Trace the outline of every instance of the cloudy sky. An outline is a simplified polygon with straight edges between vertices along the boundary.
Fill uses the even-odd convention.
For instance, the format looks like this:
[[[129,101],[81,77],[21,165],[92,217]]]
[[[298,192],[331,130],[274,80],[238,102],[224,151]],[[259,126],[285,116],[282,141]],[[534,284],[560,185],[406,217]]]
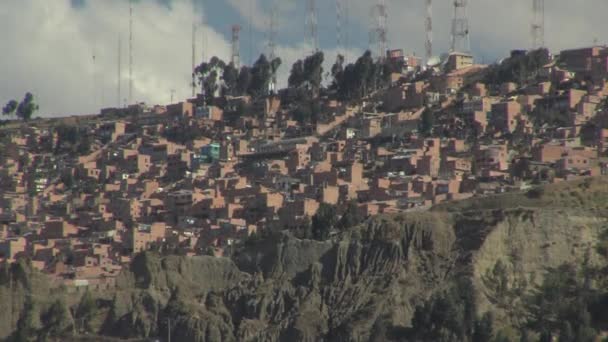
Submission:
[[[21,98],[29,90],[39,99],[41,116],[50,116],[95,113],[102,107],[115,106],[128,96],[128,72],[129,0],[0,0],[0,39],[4,46],[0,55],[0,106],[11,99]],[[172,89],[176,100],[185,98],[190,94],[189,83],[191,64],[191,33],[193,20],[198,26],[196,59],[216,55],[228,61],[230,53],[230,27],[234,24],[241,24],[241,53],[243,63],[250,63],[254,57],[266,51],[268,19],[273,1],[278,9],[278,54],[283,60],[279,80],[284,83],[292,63],[311,49],[304,42],[305,21],[304,0],[133,0],[134,14],[134,100],[153,104],[170,102]],[[507,55],[510,49],[530,47],[530,27],[532,0],[469,0],[469,10],[472,50],[478,61],[489,63]],[[546,5],[546,45],[554,52],[567,48],[592,45],[595,41],[604,45],[608,40],[608,21],[604,20],[608,7],[607,0],[547,0]],[[337,49],[336,44],[336,6],[334,0],[317,0],[320,46],[326,53],[326,60],[331,63],[338,51],[346,51],[351,60],[368,47],[371,0],[342,0],[348,6],[349,24],[343,28],[343,36],[348,36],[348,46]],[[386,0],[389,10],[389,45],[421,56],[424,52],[424,0]],[[434,52],[439,53],[448,50],[452,15],[451,0],[434,0]],[[118,52],[119,38],[122,42],[121,100],[118,96]]]

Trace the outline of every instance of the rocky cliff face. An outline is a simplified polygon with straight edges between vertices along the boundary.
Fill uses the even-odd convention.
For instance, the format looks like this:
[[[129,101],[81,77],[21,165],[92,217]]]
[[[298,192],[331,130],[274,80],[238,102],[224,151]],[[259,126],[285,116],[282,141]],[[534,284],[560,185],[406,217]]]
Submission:
[[[148,253],[136,256],[130,269],[123,272],[114,290],[95,294],[97,308],[88,318],[90,331],[101,335],[125,338],[165,337],[170,329],[173,340],[180,341],[383,341],[392,339],[394,332],[409,326],[416,306],[457,279],[469,278],[475,288],[477,307],[480,312],[491,311],[506,326],[518,323],[518,298],[509,298],[497,293],[490,273],[497,263],[505,265],[509,285],[524,292],[538,281],[546,268],[564,263],[594,264],[603,262],[594,249],[606,221],[608,182],[601,179],[553,186],[540,193],[507,195],[467,201],[438,207],[428,212],[378,217],[324,242],[295,239],[285,233],[246,244],[231,260],[208,257],[161,257]],[[48,309],[50,298],[33,313],[26,308],[28,286],[41,297],[52,298],[64,296],[61,289],[51,290],[37,283],[41,276],[32,272],[22,272],[23,278],[4,280],[0,288],[0,299],[12,308],[0,313],[0,331],[3,338],[13,335],[26,313],[41,318]],[[35,320],[33,336],[47,330],[45,321]],[[77,300],[68,301],[66,306],[77,307]],[[67,325],[60,333],[72,333]]]

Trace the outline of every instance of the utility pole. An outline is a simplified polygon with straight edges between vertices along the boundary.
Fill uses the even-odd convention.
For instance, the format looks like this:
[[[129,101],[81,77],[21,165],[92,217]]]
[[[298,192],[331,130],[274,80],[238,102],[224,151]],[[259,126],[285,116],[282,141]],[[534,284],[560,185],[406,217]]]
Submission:
[[[233,25],[232,28],[232,54],[231,61],[233,65],[237,70],[240,69],[240,35],[241,27],[238,25]]]
[[[170,89],[170,104],[173,104],[174,102],[174,97],[176,90],[174,89]]]
[[[533,15],[531,27],[532,48],[535,49],[543,48],[545,44],[544,40],[545,28],[544,4],[544,0],[533,0]]]
[[[426,0],[426,22],[425,20],[426,39],[425,47],[426,53],[426,59],[428,62],[432,56],[433,35],[432,12],[432,0]]]
[[[316,54],[319,50],[318,37],[318,28],[317,15],[316,0],[307,0],[307,11],[308,13],[306,22],[307,30],[306,39],[311,49],[312,54]]]
[[[385,0],[378,0],[376,4],[372,8],[371,14],[370,41],[370,48],[376,45],[378,59],[383,59],[386,55],[388,48],[388,14]]]
[[[466,53],[470,52],[470,48],[469,27],[467,11],[467,0],[454,0],[454,14],[452,23],[451,38],[451,52],[462,52]]]

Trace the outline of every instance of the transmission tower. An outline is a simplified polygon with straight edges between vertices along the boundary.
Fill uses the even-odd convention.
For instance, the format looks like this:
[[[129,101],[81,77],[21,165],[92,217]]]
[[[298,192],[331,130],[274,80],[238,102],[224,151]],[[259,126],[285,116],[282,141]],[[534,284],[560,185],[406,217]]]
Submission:
[[[531,26],[532,44],[533,49],[543,48],[545,43],[544,40],[545,27],[544,22],[544,0],[533,0],[533,18]]]
[[[433,33],[432,14],[432,0],[426,0],[426,20],[425,22],[426,38],[425,48],[426,52],[426,56],[427,62],[432,56]]]
[[[387,8],[385,0],[378,0],[377,4],[372,7],[371,16],[370,42],[370,46],[376,45],[377,53],[377,57],[381,59],[385,57],[388,49],[388,30],[387,26],[388,20],[388,15]]]
[[[307,13],[308,11],[307,20],[307,30],[306,39],[311,49],[312,55],[319,51],[318,40],[318,35],[317,26],[318,24],[317,19],[317,15],[316,0],[308,0],[307,5]]]
[[[238,25],[233,25],[232,28],[232,54],[231,61],[233,65],[236,69],[240,69],[240,35],[241,27]]]
[[[454,0],[454,15],[452,24],[451,37],[451,52],[470,52],[470,48],[469,27],[467,11],[467,0]]]
[[[191,83],[192,97],[196,97],[196,80],[195,76],[196,60],[196,23],[193,19],[192,28],[192,63],[191,74],[192,78]]]
[[[128,105],[132,104],[133,98],[133,4],[131,0],[129,2],[130,7],[129,8],[129,88]]]

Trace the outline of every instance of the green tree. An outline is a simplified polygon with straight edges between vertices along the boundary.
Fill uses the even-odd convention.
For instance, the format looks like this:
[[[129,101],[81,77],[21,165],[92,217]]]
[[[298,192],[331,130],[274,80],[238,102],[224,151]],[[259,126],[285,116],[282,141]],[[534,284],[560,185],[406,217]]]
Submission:
[[[96,301],[90,292],[87,290],[81,299],[79,304],[76,310],[76,315],[82,325],[81,328],[88,332],[94,332],[93,330],[92,321],[97,313],[97,305]]]
[[[17,330],[15,334],[15,341],[24,341],[22,342],[33,340],[31,339],[37,335],[37,331],[40,327],[40,320],[38,308],[30,294],[25,299],[25,303],[24,308],[22,314],[17,323]]]
[[[249,87],[249,93],[254,97],[258,98],[267,95],[270,89],[270,83],[281,64],[281,58],[276,58],[270,61],[263,53],[254,64],[251,70],[251,81]]]
[[[561,335],[565,338],[576,336],[575,341],[592,341],[596,335],[596,331],[592,328],[592,320],[588,305],[593,302],[593,294],[588,287],[589,283],[580,277],[575,267],[566,264],[556,268],[548,269],[541,284],[536,287],[526,301],[526,305],[529,317],[527,323],[530,328],[540,333],[545,338],[550,340]]]
[[[328,239],[330,233],[337,221],[336,214],[336,210],[335,206],[325,203],[321,203],[317,212],[312,218],[311,226],[313,238],[322,241]]]
[[[292,66],[292,67],[289,78],[288,79],[288,86],[291,88],[295,88],[300,87],[305,80],[305,77],[304,64],[302,60],[297,60]]]
[[[475,318],[475,298],[473,286],[469,280],[463,280],[458,282],[447,290],[441,293],[436,294],[423,304],[416,307],[412,321],[412,327],[414,340],[419,341],[462,341],[466,340],[472,336],[477,325],[479,326],[479,335],[487,334],[488,325],[492,325],[482,319],[482,322],[478,323]]]
[[[50,307],[48,311],[43,315],[42,320],[44,328],[42,332],[42,338],[47,339],[51,337],[58,337],[63,336],[70,332],[73,328],[71,315],[67,306],[63,300],[57,299]]]
[[[237,70],[233,63],[229,63],[224,66],[222,77],[223,83],[222,87],[222,91],[224,95],[232,95],[230,96],[243,95],[240,92],[239,94],[237,84],[238,84],[239,70]]]
[[[3,115],[10,115],[14,114],[17,109],[18,105],[18,102],[15,100],[11,100],[4,106],[2,111]]]
[[[248,66],[243,66],[240,71],[238,76],[237,89],[237,94],[242,95],[246,94],[250,86],[252,78],[251,71],[251,70]]]
[[[323,52],[320,51],[308,57],[304,61],[304,69],[308,78],[309,84],[313,99],[314,98],[319,97],[318,96],[323,78],[323,68],[324,56]]]
[[[338,55],[336,59],[336,60],[331,69],[331,73],[333,80],[331,85],[331,89],[338,91],[339,89],[342,84],[342,79],[344,76],[344,67],[345,59],[343,55],[339,54]]]
[[[303,61],[301,60],[296,61],[292,66],[291,72],[288,81],[289,88],[304,88],[308,91],[308,95],[310,98],[314,98],[318,97],[320,91],[323,78],[323,68],[324,56],[323,52],[318,52],[310,56],[307,56]]]
[[[3,115],[9,115],[16,114],[17,117],[25,121],[29,121],[37,110],[39,110],[39,106],[35,102],[33,94],[28,91],[25,95],[23,100],[19,103],[15,100],[11,100],[4,106],[2,111]]]
[[[304,125],[305,124],[311,123],[314,121],[313,118],[314,115],[312,106],[310,101],[301,101],[297,106],[293,112],[293,116],[295,120]]]
[[[214,97],[216,93],[219,88],[220,74],[224,69],[226,64],[222,60],[215,56],[213,56],[208,62],[204,62],[195,68],[194,72],[198,79],[201,86],[201,90],[204,95],[207,104],[211,104]]]
[[[435,124],[435,115],[431,109],[427,108],[422,112],[419,127],[420,133],[421,133],[426,136],[432,135],[432,131]]]
[[[357,202],[353,200],[353,201],[348,202],[347,206],[342,216],[338,222],[337,227],[342,230],[345,230],[353,227],[363,222],[365,218],[361,215],[358,209]]]
[[[484,314],[483,317],[475,322],[473,335],[471,341],[474,342],[487,342],[491,340],[493,335],[493,319],[492,314],[488,312],[488,313]]]
[[[17,108],[16,113],[18,117],[25,121],[29,121],[32,117],[35,112],[40,108],[34,101],[34,96],[30,92],[26,93],[24,98]]]

